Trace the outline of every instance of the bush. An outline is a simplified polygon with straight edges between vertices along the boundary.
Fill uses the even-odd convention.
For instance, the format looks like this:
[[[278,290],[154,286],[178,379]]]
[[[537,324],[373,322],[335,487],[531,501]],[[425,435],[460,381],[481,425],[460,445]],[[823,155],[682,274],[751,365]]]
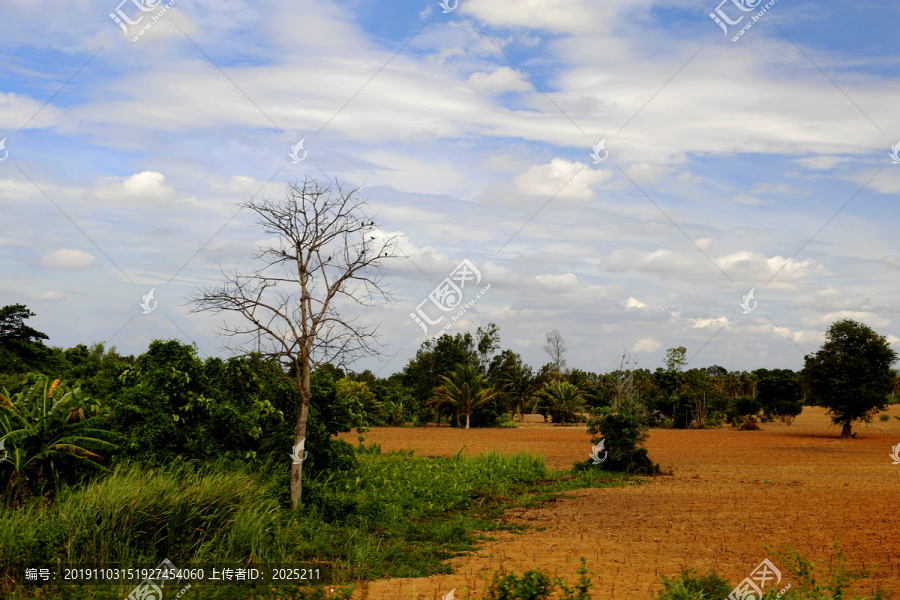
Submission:
[[[639,447],[646,440],[646,432],[639,416],[630,412],[613,413],[611,408],[592,409],[588,425],[588,433],[593,434],[592,443],[597,444],[601,439],[605,439],[605,449],[608,454],[607,458],[600,466],[605,470],[627,472],[625,473],[653,475],[660,472],[659,465],[652,462],[647,455],[647,449]],[[601,432],[603,437],[595,437]]]
[[[416,412],[414,424],[418,427],[422,427],[427,426],[429,422],[436,421],[437,417],[436,411],[430,407],[424,407]]]
[[[560,600],[590,600],[590,578],[585,559],[581,558],[582,565],[578,571],[580,578],[579,582],[573,590],[560,578],[552,578],[542,571],[531,570],[519,576],[513,573],[506,573],[502,570],[494,573],[494,577],[486,598],[492,600],[546,600],[553,593],[555,586],[561,589]]]
[[[696,569],[682,570],[680,578],[670,579],[662,575],[663,588],[658,594],[658,600],[718,600],[728,597],[733,589],[729,581],[712,571],[704,575],[698,575]]]

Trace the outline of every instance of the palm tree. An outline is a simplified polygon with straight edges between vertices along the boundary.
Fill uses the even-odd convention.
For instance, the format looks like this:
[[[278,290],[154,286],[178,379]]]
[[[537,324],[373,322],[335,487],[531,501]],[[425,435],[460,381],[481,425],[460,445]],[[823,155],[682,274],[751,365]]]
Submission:
[[[470,429],[470,417],[473,410],[496,398],[500,394],[486,382],[485,376],[472,366],[460,364],[447,376],[441,376],[442,384],[435,390],[433,399],[429,401],[430,405],[438,407],[448,405],[453,406],[466,415],[466,429]]]
[[[520,412],[520,421],[524,421],[524,413],[528,399],[532,396],[534,388],[534,382],[532,376],[531,368],[520,362],[516,362],[511,365],[509,370],[501,381],[504,391],[509,395],[513,409],[513,417],[517,408]]]
[[[585,401],[585,396],[579,388],[567,382],[559,381],[552,381],[544,384],[541,390],[537,392],[536,396],[539,400],[542,414],[549,414],[554,424],[569,424],[577,422],[579,412],[584,411]]]

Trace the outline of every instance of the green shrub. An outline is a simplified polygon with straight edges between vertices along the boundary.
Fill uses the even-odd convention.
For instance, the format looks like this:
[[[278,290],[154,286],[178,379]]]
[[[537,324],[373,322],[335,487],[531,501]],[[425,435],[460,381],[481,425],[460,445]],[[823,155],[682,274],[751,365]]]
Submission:
[[[879,418],[882,422],[886,422],[890,420],[890,416],[886,414],[882,414]]]
[[[414,424],[418,427],[422,427],[427,426],[431,422],[437,420],[437,413],[432,407],[423,407],[416,412]]]
[[[658,594],[658,600],[721,600],[728,597],[733,588],[729,581],[714,572],[710,571],[703,575],[698,575],[696,569],[682,570],[680,578],[669,579],[663,575],[662,580],[663,588]]]
[[[600,466],[605,470],[627,472],[625,473],[653,475],[660,472],[659,465],[652,462],[647,455],[647,450],[639,446],[646,440],[646,432],[639,416],[630,412],[615,413],[608,407],[592,409],[588,425],[588,433],[593,434],[592,443],[597,444],[601,439],[605,439],[605,450],[608,454],[607,458]],[[596,435],[601,433],[603,437]]]
[[[561,592],[559,596],[561,600],[591,600],[590,589],[590,576],[586,566],[586,560],[581,558],[582,564],[578,571],[580,578],[579,582],[574,589],[569,587],[562,578],[552,578],[541,570],[530,570],[520,576],[513,573],[507,573],[502,570],[495,572],[494,577],[486,598],[492,600],[545,600],[550,597],[556,587],[560,588]]]

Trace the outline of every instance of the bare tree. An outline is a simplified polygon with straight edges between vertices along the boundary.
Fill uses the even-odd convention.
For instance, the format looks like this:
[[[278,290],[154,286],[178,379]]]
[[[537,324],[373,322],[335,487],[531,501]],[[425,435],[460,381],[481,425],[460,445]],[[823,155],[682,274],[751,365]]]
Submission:
[[[379,225],[365,210],[367,202],[359,197],[359,187],[346,190],[338,183],[325,185],[307,176],[302,183],[289,183],[285,197],[279,201],[250,199],[239,205],[256,213],[258,226],[271,237],[270,242],[260,246],[251,257],[260,266],[247,274],[225,274],[224,284],[198,291],[191,297],[192,311],[235,312],[244,318],[240,325],[223,324],[221,334],[230,337],[250,336],[250,344],[264,356],[276,358],[286,369],[286,377],[300,390],[301,404],[295,431],[295,447],[305,440],[311,393],[311,375],[313,368],[330,363],[341,368],[365,356],[382,355],[375,328],[343,315],[336,304],[371,306],[378,300],[393,303],[391,292],[383,283],[382,263],[389,259],[407,259],[398,250],[399,235],[382,233]],[[295,508],[301,498],[302,461],[294,461],[291,472],[291,498]]]
[[[561,333],[556,329],[546,333],[546,343],[543,347],[544,351],[547,352],[551,359],[551,362],[557,372],[562,372],[566,365],[566,361],[564,357],[567,350],[565,342]]]

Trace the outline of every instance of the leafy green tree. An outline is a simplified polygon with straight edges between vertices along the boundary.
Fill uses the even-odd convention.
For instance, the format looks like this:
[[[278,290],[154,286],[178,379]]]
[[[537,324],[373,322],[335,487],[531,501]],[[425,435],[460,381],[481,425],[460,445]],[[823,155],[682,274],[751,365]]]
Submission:
[[[485,376],[478,372],[476,368],[470,365],[460,365],[448,376],[442,376],[442,385],[436,388],[432,402],[434,406],[449,405],[455,407],[466,415],[466,429],[470,429],[470,420],[473,410],[496,398],[499,394],[486,380]]]
[[[31,492],[50,484],[52,490],[57,487],[60,473],[65,471],[82,473],[84,469],[103,470],[101,452],[110,453],[118,448],[112,442],[116,435],[98,426],[102,416],[85,416],[92,411],[80,388],[70,389],[58,380],[52,381],[46,376],[40,376],[32,386],[12,396],[5,388],[0,396],[0,437],[9,456],[0,465],[0,484],[4,488],[11,486]]]
[[[562,381],[546,382],[537,393],[537,409],[539,413],[550,416],[551,421],[555,424],[566,425],[578,422],[578,413],[583,411],[585,407],[585,397],[579,388],[567,382]]]
[[[671,348],[667,350],[666,355],[665,362],[667,370],[677,372],[683,370],[687,363],[686,358],[686,348],[682,346],[675,348]]]
[[[36,315],[24,305],[17,304],[0,307],[0,364],[4,373],[19,373],[31,370],[40,370],[47,365],[50,353],[48,348],[43,345],[42,340],[49,339],[47,335],[25,324],[25,320]]]
[[[798,376],[791,369],[779,369],[767,370],[761,369],[757,371],[759,378],[757,386],[758,391],[757,397],[766,418],[778,418],[790,425],[794,418],[801,413],[803,408],[802,395],[802,387]]]
[[[819,405],[827,407],[834,423],[842,426],[841,437],[851,437],[851,426],[854,421],[871,422],[872,416],[886,408],[888,395],[892,387],[891,365],[897,360],[897,355],[885,338],[864,324],[848,319],[843,319],[834,323],[825,334],[827,340],[819,352],[805,357],[805,366],[801,375],[804,386],[808,389],[810,398]]]
[[[441,385],[443,376],[450,374],[458,364],[464,364],[476,367],[480,365],[475,341],[470,332],[452,335],[446,333],[437,338],[426,340],[417,351],[416,355],[405,367],[403,373],[403,384],[410,388],[414,397],[421,406],[427,403],[433,396],[434,389]]]

